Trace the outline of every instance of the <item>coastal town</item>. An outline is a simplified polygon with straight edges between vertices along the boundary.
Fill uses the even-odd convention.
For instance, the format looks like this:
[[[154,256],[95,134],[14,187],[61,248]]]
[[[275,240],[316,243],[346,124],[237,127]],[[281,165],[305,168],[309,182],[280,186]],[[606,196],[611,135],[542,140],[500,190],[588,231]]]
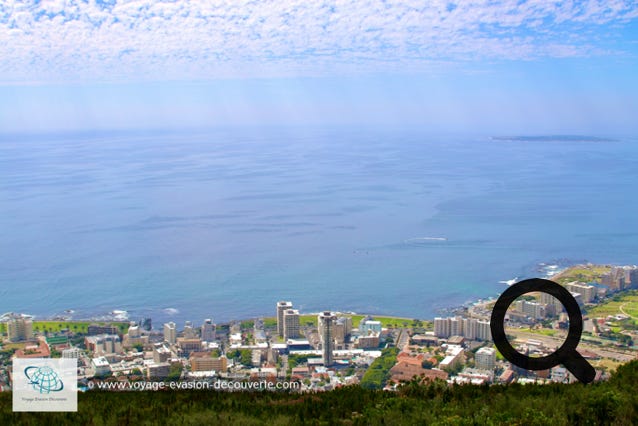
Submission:
[[[202,324],[168,322],[156,328],[149,318],[134,322],[37,321],[27,314],[8,313],[0,317],[0,391],[11,391],[11,365],[14,358],[70,358],[78,360],[78,389],[133,390],[164,388],[153,384],[177,384],[178,388],[209,388],[235,390],[256,388],[249,384],[261,383],[260,389],[303,391],[325,391],[349,385],[392,390],[407,382],[440,380],[452,384],[537,383],[569,383],[577,380],[562,365],[541,371],[528,371],[512,365],[501,357],[491,341],[490,316],[494,300],[484,300],[449,311],[450,315],[427,320],[326,311],[310,314],[301,313],[291,301],[273,301],[272,316],[221,324],[207,318]],[[638,279],[638,267],[583,264],[570,267],[550,277],[564,286],[580,304],[584,322],[583,332],[578,351],[596,370],[596,380],[605,380],[617,366],[638,357]],[[529,356],[545,356],[555,351],[566,338],[569,322],[561,304],[550,295],[529,293],[510,305],[506,318],[506,332],[509,340],[518,351]]]

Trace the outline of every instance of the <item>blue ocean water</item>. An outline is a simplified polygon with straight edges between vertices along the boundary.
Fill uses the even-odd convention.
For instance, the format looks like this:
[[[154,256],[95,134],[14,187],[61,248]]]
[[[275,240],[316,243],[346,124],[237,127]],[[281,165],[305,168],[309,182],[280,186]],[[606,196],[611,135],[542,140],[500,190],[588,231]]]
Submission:
[[[536,276],[538,262],[579,261],[620,264],[638,264],[638,142],[635,138],[610,141],[494,140],[486,136],[444,137],[411,130],[264,128],[260,129],[224,129],[196,132],[117,132],[0,136],[0,312],[15,311],[46,317],[73,310],[75,317],[99,316],[116,309],[128,311],[132,319],[151,316],[155,322],[192,320],[197,323],[210,316],[219,321],[273,314],[276,300],[287,299],[306,312],[326,309],[400,315],[423,318],[433,317],[439,309],[482,297],[497,296],[505,287],[499,280]]]

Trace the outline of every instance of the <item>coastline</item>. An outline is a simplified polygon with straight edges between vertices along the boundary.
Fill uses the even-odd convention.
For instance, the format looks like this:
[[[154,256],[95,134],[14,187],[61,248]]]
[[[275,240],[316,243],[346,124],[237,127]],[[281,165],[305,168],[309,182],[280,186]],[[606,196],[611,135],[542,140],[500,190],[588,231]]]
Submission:
[[[144,318],[131,318],[126,310],[114,309],[106,315],[73,318],[74,311],[70,310],[66,311],[68,317],[57,315],[41,318],[35,315],[20,313],[16,314],[31,317],[34,322],[51,322],[86,323],[90,322],[101,323],[127,323],[133,321],[140,321]],[[573,269],[593,267],[598,268],[610,268],[617,265],[603,264],[596,264],[585,262],[574,263],[564,259],[548,263],[544,262],[537,264],[535,269],[543,274],[540,278],[560,280],[566,272]],[[488,303],[498,298],[498,294],[488,295],[460,304],[447,306],[436,310],[436,314],[440,316],[451,316],[464,313],[471,307],[480,304]],[[371,316],[375,318],[381,318],[395,320],[412,321],[416,320],[430,322],[434,318],[407,316],[396,313],[387,314],[375,312],[337,311],[339,313],[356,317]],[[271,320],[275,318],[271,313],[259,316],[251,316],[230,320],[219,321],[219,324],[231,324],[237,322],[253,321],[258,319]],[[514,280],[519,281],[528,277],[515,277],[514,279],[499,281],[505,285],[510,285]],[[315,312],[300,312],[301,317],[317,316],[321,311]],[[10,312],[0,315],[0,320],[9,314],[14,314]]]

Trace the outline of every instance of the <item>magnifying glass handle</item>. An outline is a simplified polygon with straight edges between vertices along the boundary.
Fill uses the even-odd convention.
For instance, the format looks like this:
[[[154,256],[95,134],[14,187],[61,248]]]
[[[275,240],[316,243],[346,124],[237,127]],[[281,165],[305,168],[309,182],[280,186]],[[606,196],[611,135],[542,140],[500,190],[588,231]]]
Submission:
[[[562,361],[564,365],[580,382],[585,383],[589,383],[593,381],[596,374],[595,370],[578,352],[574,350],[571,354]]]

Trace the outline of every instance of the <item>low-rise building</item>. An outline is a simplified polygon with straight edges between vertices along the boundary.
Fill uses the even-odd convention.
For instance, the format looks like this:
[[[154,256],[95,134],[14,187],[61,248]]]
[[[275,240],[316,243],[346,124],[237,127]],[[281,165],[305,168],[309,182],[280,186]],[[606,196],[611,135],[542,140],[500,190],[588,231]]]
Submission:
[[[201,371],[205,371],[226,372],[228,368],[228,364],[226,356],[216,357],[212,357],[210,353],[206,352],[193,352],[189,358],[191,365],[191,370],[196,372]]]
[[[152,362],[147,365],[147,379],[165,379],[170,373],[171,366],[168,362],[158,363]]]
[[[111,373],[111,367],[108,361],[105,357],[98,357],[91,360],[91,365],[93,369],[95,377],[105,377]]]
[[[449,370],[454,368],[462,362],[463,358],[463,348],[459,346],[453,345],[449,345],[446,351],[446,357],[441,361],[439,365],[441,369],[445,370]]]
[[[108,325],[90,324],[87,329],[87,333],[89,336],[102,335],[106,334],[109,335],[116,335],[120,333],[119,328],[114,325]]]
[[[85,337],[85,346],[89,352],[93,352],[94,355],[107,355],[121,353],[122,349],[121,338],[117,335],[104,334],[100,335],[89,336]]]
[[[158,343],[153,346],[153,358],[154,362],[158,363],[162,363],[166,362],[171,358],[172,354],[171,350],[161,343]]]
[[[189,356],[191,352],[200,351],[202,347],[202,343],[201,339],[197,338],[192,339],[184,338],[177,338],[177,345],[179,349],[182,356],[187,357]]]
[[[380,338],[379,333],[371,332],[369,333],[371,334],[359,336],[356,342],[356,347],[362,349],[369,349],[378,348],[380,343]]]

